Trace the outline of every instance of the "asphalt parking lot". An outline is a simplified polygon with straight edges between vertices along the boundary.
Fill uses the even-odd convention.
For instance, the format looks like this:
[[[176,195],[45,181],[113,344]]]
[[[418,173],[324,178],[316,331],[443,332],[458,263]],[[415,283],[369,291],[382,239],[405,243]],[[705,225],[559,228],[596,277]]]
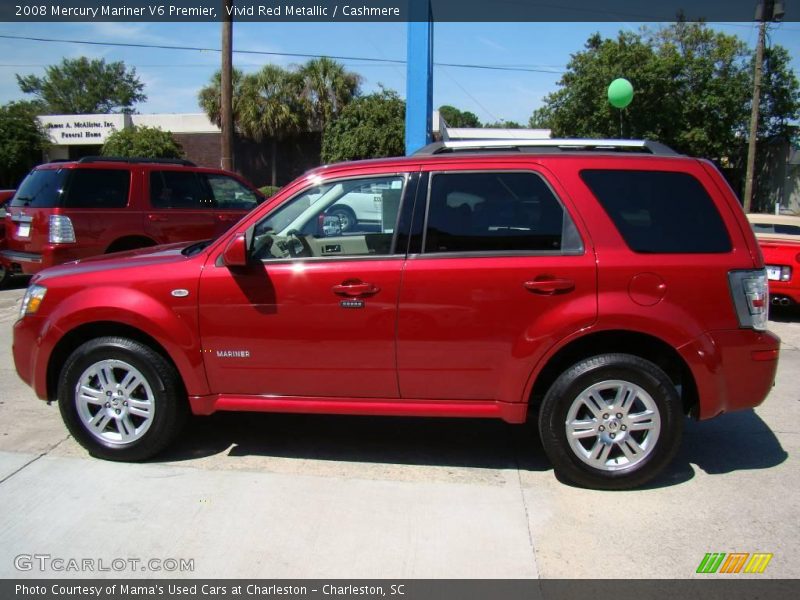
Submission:
[[[707,552],[768,552],[774,555],[764,574],[734,577],[796,578],[800,576],[800,465],[800,314],[783,314],[770,325],[784,340],[776,387],[762,407],[701,423],[687,421],[683,444],[671,468],[647,489],[627,492],[596,492],[569,487],[556,480],[532,428],[488,421],[288,415],[223,414],[193,419],[179,443],[156,461],[138,465],[110,463],[90,458],[67,434],[56,407],[39,402],[14,372],[10,347],[21,287],[0,293],[0,577],[248,577],[271,578],[690,578]],[[25,567],[17,557],[36,554],[65,559],[193,559],[193,569],[180,572],[141,572],[138,566],[119,571],[87,573]]]

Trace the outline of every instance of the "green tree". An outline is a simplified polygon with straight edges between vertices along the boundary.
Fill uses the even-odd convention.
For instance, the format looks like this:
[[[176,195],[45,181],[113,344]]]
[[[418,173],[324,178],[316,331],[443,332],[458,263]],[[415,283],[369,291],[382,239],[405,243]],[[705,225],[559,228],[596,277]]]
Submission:
[[[42,162],[43,152],[49,144],[49,139],[36,117],[38,108],[33,102],[12,102],[0,107],[0,187],[16,188],[21,180],[33,166]]]
[[[184,155],[182,147],[174,138],[171,133],[155,127],[140,126],[118,130],[109,135],[102,149],[102,155],[107,156],[154,158],[180,158]]]
[[[22,92],[35,95],[42,103],[46,114],[90,114],[94,113],[133,112],[133,105],[148,99],[143,92],[144,86],[137,76],[135,68],[128,69],[122,61],[107,63],[102,59],[89,59],[85,57],[74,59],[63,59],[59,65],[47,66],[44,77],[32,75],[24,76],[16,75],[17,82]]]
[[[548,106],[543,106],[534,110],[529,120],[528,127],[536,129],[552,129],[552,112]]]
[[[462,128],[478,128],[482,126],[480,120],[474,113],[467,111],[462,111],[457,108],[450,105],[444,105],[439,107],[439,113],[449,127]]]
[[[322,159],[327,163],[346,160],[398,156],[404,154],[405,110],[405,103],[396,92],[386,90],[355,99],[343,110],[341,116],[327,127],[323,134]]]
[[[309,61],[299,68],[298,74],[302,82],[302,97],[307,121],[306,125],[312,131],[323,131],[328,124],[339,116],[346,105],[358,96],[361,77],[356,73],[348,72],[341,63],[326,57],[323,57]]]
[[[239,130],[246,136],[256,141],[271,140],[271,185],[277,186],[277,156],[278,142],[303,130],[306,122],[304,109],[301,97],[302,79],[295,73],[286,70],[276,65],[266,65],[256,73],[245,77],[242,83],[238,123]]]
[[[218,70],[212,77],[208,85],[202,88],[198,95],[198,101],[200,106],[208,116],[210,120],[218,126],[221,126],[221,72]],[[241,109],[242,93],[242,87],[245,77],[241,70],[233,69],[231,74],[232,82],[232,102],[233,120],[235,124],[238,123]]]
[[[502,121],[498,121],[490,123],[487,123],[483,126],[486,128],[514,129],[519,129],[523,128],[523,125],[515,121],[500,120]]]
[[[554,136],[601,138],[612,137],[657,139],[687,154],[736,163],[740,162],[749,126],[752,85],[752,53],[738,37],[713,31],[701,23],[679,22],[656,31],[644,30],[640,33],[620,32],[615,39],[604,39],[597,33],[589,38],[583,50],[573,55],[556,91],[545,98],[544,106],[533,113],[531,125],[551,127]],[[788,65],[788,53],[776,45],[765,54],[765,76],[762,90],[760,135],[765,137],[785,132],[790,121],[797,118],[800,104],[797,80]],[[609,83],[618,76],[630,79],[635,91],[633,102],[624,110],[613,108],[608,102],[606,92]]]

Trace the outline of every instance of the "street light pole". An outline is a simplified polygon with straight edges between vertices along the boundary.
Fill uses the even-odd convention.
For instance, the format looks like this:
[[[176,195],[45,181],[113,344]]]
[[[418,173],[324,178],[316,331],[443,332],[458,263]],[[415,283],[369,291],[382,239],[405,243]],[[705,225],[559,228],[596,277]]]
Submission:
[[[221,86],[220,92],[221,96],[221,168],[228,170],[233,170],[233,126],[232,103],[232,17],[231,12],[232,0],[223,0],[222,43]]]

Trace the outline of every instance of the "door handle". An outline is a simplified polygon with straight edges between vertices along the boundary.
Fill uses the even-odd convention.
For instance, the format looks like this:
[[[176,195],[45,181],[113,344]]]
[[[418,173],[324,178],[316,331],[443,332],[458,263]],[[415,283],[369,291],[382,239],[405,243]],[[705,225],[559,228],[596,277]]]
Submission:
[[[148,220],[152,222],[165,222],[169,220],[166,216],[155,214],[148,214]]]
[[[363,282],[359,280],[346,280],[342,284],[334,285],[332,288],[333,293],[340,296],[350,297],[369,296],[376,294],[380,291],[380,288],[372,284]]]
[[[218,220],[223,222],[227,222],[238,221],[241,217],[241,215],[235,216],[237,215],[230,215],[218,214],[217,217]]]
[[[567,293],[575,289],[575,282],[569,279],[549,277],[550,276],[542,276],[530,281],[523,282],[524,287],[531,292],[543,295],[551,295]]]

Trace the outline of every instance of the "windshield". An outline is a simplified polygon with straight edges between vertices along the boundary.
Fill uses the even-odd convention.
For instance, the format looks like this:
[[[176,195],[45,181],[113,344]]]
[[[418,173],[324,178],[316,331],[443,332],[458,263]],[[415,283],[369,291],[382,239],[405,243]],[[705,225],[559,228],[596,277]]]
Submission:
[[[31,172],[23,181],[11,202],[11,207],[52,208],[60,205],[68,169],[39,169]]]

